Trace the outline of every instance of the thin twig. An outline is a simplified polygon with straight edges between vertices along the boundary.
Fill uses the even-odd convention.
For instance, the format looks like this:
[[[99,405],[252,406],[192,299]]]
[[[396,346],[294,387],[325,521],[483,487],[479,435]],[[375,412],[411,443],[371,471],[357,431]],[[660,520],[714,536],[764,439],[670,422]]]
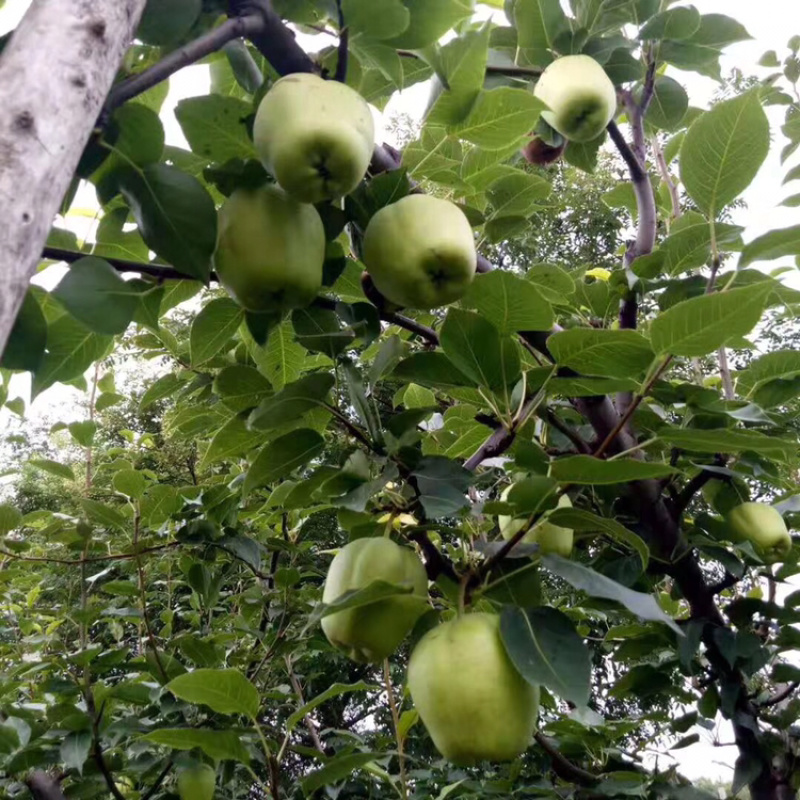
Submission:
[[[141,549],[138,553],[122,554],[113,554],[76,559],[62,559],[50,557],[22,556],[0,548],[0,555],[16,561],[42,563],[50,563],[71,566],[80,566],[84,564],[118,561],[133,560],[142,555],[174,548],[181,546],[182,542],[172,542],[167,544]]]
[[[789,684],[785,689],[764,701],[756,704],[759,708],[768,708],[777,705],[788,697],[800,686],[800,682],[794,681]]]
[[[292,687],[298,697],[300,708],[305,704],[302,689],[298,678],[293,669],[291,657],[287,655],[285,659],[288,673]],[[325,755],[325,749],[320,739],[313,722],[307,713],[303,719],[312,741],[316,749],[323,755]]]
[[[339,42],[337,52],[337,62],[334,80],[344,83],[346,80],[348,68],[348,62],[349,30],[346,25],[342,8],[342,0],[336,0],[339,28]]]
[[[389,659],[384,659],[383,664],[384,680],[397,744],[401,791],[403,800],[407,800],[408,792],[403,739],[400,733],[400,717],[393,689],[391,677]]]
[[[586,454],[592,454],[592,447],[570,426],[559,418],[553,411],[548,408],[544,408],[539,412],[539,416],[549,425],[557,430],[568,439],[575,447],[579,453]]]
[[[151,800],[166,778],[174,765],[173,759],[169,758],[164,767],[155,780],[152,785],[142,797],[141,800]]]

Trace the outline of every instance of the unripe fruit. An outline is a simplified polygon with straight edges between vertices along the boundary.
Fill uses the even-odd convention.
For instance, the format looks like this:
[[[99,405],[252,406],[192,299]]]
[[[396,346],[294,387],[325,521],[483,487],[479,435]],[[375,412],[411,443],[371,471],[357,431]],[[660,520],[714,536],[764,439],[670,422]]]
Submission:
[[[543,111],[541,115],[545,122],[567,139],[576,142],[588,142],[598,137],[615,115],[617,102],[615,87],[603,68],[597,61],[586,55],[569,55],[557,59],[547,67],[539,78],[534,89],[535,96],[547,104],[549,110]]]
[[[429,309],[448,304],[463,296],[473,279],[477,263],[477,255],[471,226],[463,212],[454,203],[427,195],[411,194],[379,210],[369,222],[363,240],[363,260],[378,291],[391,302],[402,307]]]
[[[374,147],[374,124],[370,108],[360,94],[342,82],[325,80],[312,73],[295,73],[280,79],[269,90],[260,103],[254,123],[254,143],[264,165],[284,190],[301,202],[316,203],[341,197],[353,191],[365,175]]]
[[[351,542],[339,551],[329,568],[323,593],[323,603],[330,604],[348,592],[365,588],[377,580],[412,588],[411,594],[399,594],[365,605],[347,609],[324,617],[321,622],[324,633],[330,642],[354,660],[360,662],[379,662],[394,652],[427,607],[427,574],[421,561],[413,550],[399,545],[387,538],[363,538]]]
[[[766,504],[757,502],[748,502],[740,505],[729,512],[726,518],[731,535],[731,539],[736,542],[749,541],[765,562],[771,564],[784,559],[791,549],[792,541],[783,518],[778,510]]]
[[[470,613],[440,625],[426,633],[414,649],[408,665],[408,687],[414,704],[438,751],[454,764],[468,766],[483,760],[500,761],[512,760],[526,750],[531,740],[538,714],[539,690],[526,682],[511,662],[501,638],[498,615],[483,613]]]
[[[239,189],[235,191],[218,212],[218,240],[214,260],[214,266],[219,280],[235,300],[248,311],[283,313],[289,310],[307,306],[321,289],[323,265],[325,257],[325,235],[321,219],[315,207],[297,202],[275,185],[266,185],[254,190]]]
[[[543,555],[554,554],[569,557],[573,549],[574,535],[572,529],[561,527],[546,520],[546,513],[524,536],[521,541],[527,543],[535,543],[539,545],[539,553]],[[502,537],[506,540],[510,539],[527,525],[527,518],[514,518],[500,514],[498,521]],[[567,494],[560,496],[557,508],[572,508],[572,502]],[[513,486],[509,486],[501,494],[501,500],[506,501]]]
[[[216,778],[216,771],[207,764],[199,764],[183,770],[178,776],[177,785],[179,797],[183,800],[213,800]]]

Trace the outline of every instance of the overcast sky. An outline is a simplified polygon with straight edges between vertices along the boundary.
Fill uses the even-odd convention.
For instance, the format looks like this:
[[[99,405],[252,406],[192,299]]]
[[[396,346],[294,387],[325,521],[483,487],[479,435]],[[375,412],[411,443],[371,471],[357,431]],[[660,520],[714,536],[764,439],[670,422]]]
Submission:
[[[766,50],[775,49],[782,58],[790,35],[800,34],[800,0],[695,0],[694,4],[701,13],[725,13],[739,20],[753,36],[753,40],[730,46],[722,60],[723,75],[736,66],[746,74],[764,76],[771,71],[757,66],[757,61]],[[737,211],[735,222],[745,227],[745,241],[749,241],[768,230],[779,227],[800,224],[800,210],[780,206],[781,200],[788,195],[800,192],[800,182],[787,186],[781,186],[783,177],[790,167],[800,160],[797,154],[785,165],[780,164],[779,153],[786,143],[778,129],[784,110],[783,106],[768,109],[773,128],[773,142],[767,162],[744,196],[748,208]],[[683,773],[694,780],[701,777],[730,779],[736,754],[735,747],[715,747],[709,733],[700,729],[702,743],[674,753]],[[182,98],[206,93],[208,89],[207,67],[188,68],[172,78],[168,97],[162,113],[168,143],[181,146],[186,144],[173,113],[174,106]],[[48,392],[35,402],[28,413],[51,416],[56,412],[66,421],[82,417],[79,403],[83,396],[74,390],[66,388]],[[91,237],[97,208],[93,187],[86,185],[77,198],[78,209],[67,223],[82,238]],[[385,119],[401,111],[419,119],[427,99],[428,89],[422,84],[393,98],[386,110]],[[704,106],[714,93],[715,82],[692,73],[672,73],[688,88],[691,104]],[[30,3],[26,0],[8,0],[0,13],[0,34],[14,28]],[[41,278],[43,283],[53,285],[63,273],[62,267],[52,267]],[[728,725],[723,725],[719,731],[720,741],[725,743],[733,741]],[[800,289],[800,273],[795,270],[783,279]],[[27,398],[27,379],[17,382],[17,391]],[[0,414],[0,431],[10,423],[8,411]],[[668,765],[661,756],[658,764],[663,768]],[[773,262],[766,267],[773,268],[782,262]]]

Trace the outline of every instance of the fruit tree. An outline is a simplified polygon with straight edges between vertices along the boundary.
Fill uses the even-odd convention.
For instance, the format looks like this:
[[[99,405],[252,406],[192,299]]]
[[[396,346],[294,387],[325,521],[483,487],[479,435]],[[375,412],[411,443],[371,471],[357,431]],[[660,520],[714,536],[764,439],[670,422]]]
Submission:
[[[766,52],[751,75],[724,75],[722,52],[751,36],[734,17],[665,0],[39,0],[0,43],[0,393],[4,482],[0,491],[0,794],[5,797],[218,800],[328,798],[624,798],[711,800],[682,774],[680,756],[702,741],[725,745],[732,795],[747,789],[752,800],[790,800],[800,785],[800,549],[791,534],[799,516],[800,354],[796,347],[800,226],[755,226],[745,193],[763,169],[800,180],[800,35]],[[385,143],[398,93],[421,99],[402,142]],[[207,67],[191,95],[165,106],[175,74],[199,62]],[[72,222],[89,203],[97,223],[79,237]],[[719,85],[710,103],[694,96],[698,75]],[[187,146],[164,133],[176,119]]]

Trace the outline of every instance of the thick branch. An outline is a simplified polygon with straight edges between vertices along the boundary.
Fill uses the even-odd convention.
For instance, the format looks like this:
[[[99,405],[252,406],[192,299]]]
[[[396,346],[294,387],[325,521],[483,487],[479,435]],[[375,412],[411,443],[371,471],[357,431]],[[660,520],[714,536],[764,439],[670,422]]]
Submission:
[[[37,769],[26,782],[34,800],[67,800],[61,789],[57,781],[50,775],[46,772]]]
[[[337,50],[337,62],[334,80],[344,83],[346,80],[348,67],[349,53],[348,49],[349,45],[349,31],[346,25],[342,8],[342,0],[336,0],[339,28],[339,42]]]
[[[77,3],[72,0],[41,0],[32,4],[3,51],[0,61],[0,108],[4,109],[0,126],[0,284],[0,353],[4,350],[55,215],[72,180],[80,158],[125,51],[134,34],[146,0],[120,0],[104,3]]]
[[[560,778],[584,786],[594,786],[600,781],[599,777],[581,768],[571,762],[560,752],[549,738],[537,731],[534,738],[539,745],[551,759],[553,770]]]
[[[789,697],[798,687],[800,683],[795,681],[790,683],[785,689],[777,693],[771,697],[757,704],[759,708],[764,708],[773,707]]]

